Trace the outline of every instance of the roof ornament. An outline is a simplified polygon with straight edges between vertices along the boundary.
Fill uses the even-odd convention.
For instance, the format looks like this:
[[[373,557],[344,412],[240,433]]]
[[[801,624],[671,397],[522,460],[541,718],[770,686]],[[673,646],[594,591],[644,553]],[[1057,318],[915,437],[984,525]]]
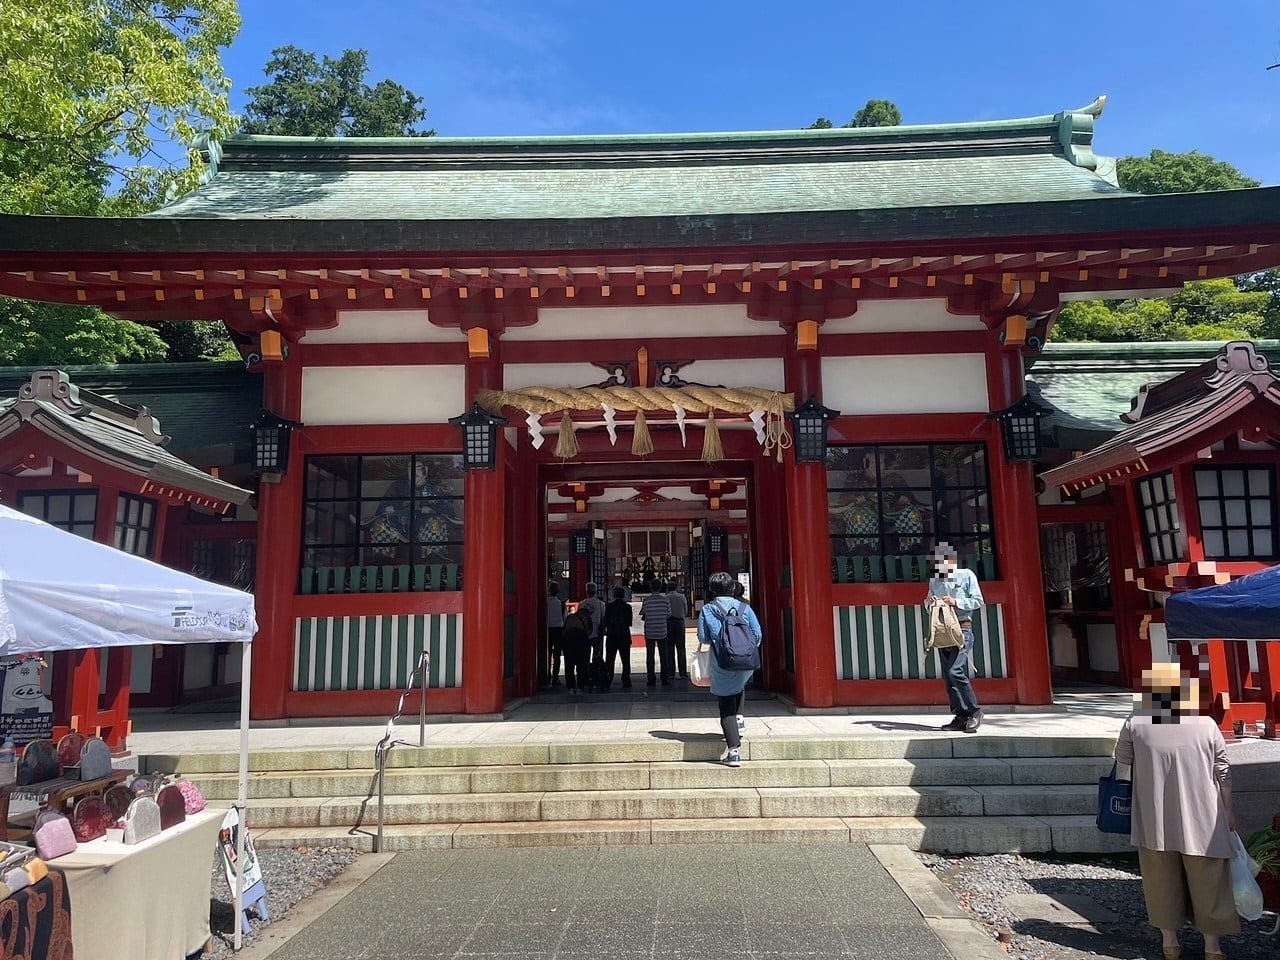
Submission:
[[[199,154],[204,165],[199,181],[202,185],[209,182],[215,176],[223,154],[221,143],[214,139],[210,131],[202,131],[192,140],[192,146]]]
[[[1236,340],[1224,345],[1215,359],[1216,370],[1204,381],[1211,390],[1220,387],[1224,382],[1239,377],[1247,377],[1268,371],[1270,363],[1265,356],[1256,352],[1255,345],[1250,341]]]
[[[78,387],[71,383],[69,376],[65,372],[55,369],[45,369],[34,372],[30,380],[19,388],[17,410],[23,420],[27,419],[38,403],[45,402],[56,404],[72,416],[86,416],[90,411],[88,405],[81,401]]]
[[[1094,122],[1103,112],[1108,97],[1102,94],[1091,103],[1079,109],[1063,111],[1055,115],[1058,125],[1058,140],[1063,149],[1065,159],[1076,166],[1093,171],[1112,184],[1116,185],[1115,162],[1113,158],[1098,157],[1093,152],[1092,143]]]
[[[141,405],[137,408],[137,415],[134,421],[134,426],[147,440],[160,446],[167,446],[171,440],[171,437],[161,434],[159,419],[151,415],[146,405]]]

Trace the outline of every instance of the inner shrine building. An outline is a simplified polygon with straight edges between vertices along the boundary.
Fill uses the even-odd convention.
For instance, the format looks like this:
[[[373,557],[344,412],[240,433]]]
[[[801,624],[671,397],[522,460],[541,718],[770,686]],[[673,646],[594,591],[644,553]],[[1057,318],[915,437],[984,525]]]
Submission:
[[[756,133],[536,138],[338,140],[241,136],[209,149],[207,182],[190,194],[140,219],[0,216],[0,294],[96,307],[144,321],[226,323],[261,386],[256,507],[258,634],[251,709],[255,718],[388,714],[423,649],[430,653],[430,711],[490,714],[540,689],[547,676],[544,611],[549,576],[578,600],[588,580],[645,587],[670,579],[699,600],[711,571],[745,575],[766,634],[762,686],[801,707],[945,704],[934,658],[923,653],[920,609],[935,543],[949,542],[980,579],[988,605],[975,623],[977,691],[984,703],[1051,703],[1034,451],[1027,448],[1024,362],[1038,354],[1064,301],[1173,291],[1189,281],[1280,266],[1280,188],[1141,197],[1116,186],[1114,161],[1092,152],[1100,104],[1020,121]]]

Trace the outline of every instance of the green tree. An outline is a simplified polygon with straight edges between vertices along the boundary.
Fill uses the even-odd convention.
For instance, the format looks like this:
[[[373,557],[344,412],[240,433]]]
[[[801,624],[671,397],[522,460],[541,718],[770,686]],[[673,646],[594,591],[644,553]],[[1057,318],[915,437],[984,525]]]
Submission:
[[[902,125],[902,115],[896,104],[889,100],[879,99],[869,99],[863,107],[857,111],[849,121],[841,125],[842,128],[878,127]],[[834,127],[833,121],[825,117],[820,117],[804,129],[830,129]]]
[[[432,136],[435,131],[416,127],[426,116],[423,99],[398,83],[385,79],[370,87],[365,81],[368,65],[367,51],[347,49],[336,59],[315,54],[292,45],[276,48],[264,69],[271,82],[246,89],[249,100],[242,132],[252,134],[327,137],[352,136]]]
[[[218,51],[232,42],[241,24],[235,0],[24,0],[20,3],[0,3],[0,211],[25,214],[130,215],[155,207],[168,195],[188,190],[198,182],[203,163],[192,146],[199,132],[223,137],[234,125],[228,98],[230,84],[221,67]],[[99,310],[0,298],[0,364],[50,364],[164,361],[176,352],[153,327],[109,317]],[[207,325],[205,355],[222,355],[230,341],[212,325]],[[186,164],[166,159],[184,152]],[[160,328],[172,334],[181,324]]]
[[[1280,335],[1280,277],[1274,270],[1248,277],[1190,282],[1168,299],[1137,299],[1074,302],[1064,305],[1052,330],[1053,340],[1115,342],[1226,340]],[[1155,149],[1149,155],[1125,157],[1117,161],[1118,184],[1125,189],[1147,194],[1212,191],[1255,187],[1260,184],[1229,163],[1195,151],[1177,154]]]

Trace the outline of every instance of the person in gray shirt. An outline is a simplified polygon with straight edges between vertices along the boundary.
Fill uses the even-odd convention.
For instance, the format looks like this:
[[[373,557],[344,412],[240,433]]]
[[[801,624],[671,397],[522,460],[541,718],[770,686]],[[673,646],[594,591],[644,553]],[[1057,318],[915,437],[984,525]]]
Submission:
[[[604,625],[606,604],[598,596],[598,586],[593,582],[588,582],[586,586],[586,598],[579,604],[579,609],[586,611],[591,620],[592,626],[592,633],[589,640],[590,656],[591,662],[603,662],[603,647]]]
[[[641,605],[640,615],[643,621],[646,646],[647,686],[656,685],[655,668],[655,651],[658,656],[662,685],[666,686],[670,684],[671,668],[667,651],[667,636],[670,605],[665,592],[665,583],[659,582],[654,585],[654,591],[646,596]]]

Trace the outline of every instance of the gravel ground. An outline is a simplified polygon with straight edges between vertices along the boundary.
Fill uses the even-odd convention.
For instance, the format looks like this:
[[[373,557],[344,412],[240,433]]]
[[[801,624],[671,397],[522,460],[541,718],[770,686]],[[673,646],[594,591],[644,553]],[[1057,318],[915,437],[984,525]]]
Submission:
[[[354,850],[346,848],[302,847],[257,849],[267,892],[267,904],[273,920],[279,920],[296,904],[330,882],[359,856]],[[214,859],[210,925],[213,938],[212,950],[204,955],[205,960],[219,960],[233,956],[234,918],[234,896],[227,883],[220,857]],[[251,943],[254,935],[266,925],[251,912],[250,917],[251,932],[244,942]]]
[[[1090,957],[1161,960],[1160,935],[1147,921],[1136,856],[1082,859],[1054,857],[1023,857],[1012,855],[949,857],[920,854],[920,858],[953,893],[959,901],[1017,960],[1083,960]],[[1086,926],[1018,919],[1004,903],[1005,898],[1015,894],[1072,895],[1086,897],[1117,915],[1119,921]],[[1280,938],[1263,936],[1263,929],[1269,929],[1275,918],[1266,914],[1261,922],[1242,923],[1242,934],[1222,939],[1229,960],[1276,960],[1280,955]],[[1193,960],[1203,956],[1203,940],[1188,927],[1182,933],[1185,958]]]

